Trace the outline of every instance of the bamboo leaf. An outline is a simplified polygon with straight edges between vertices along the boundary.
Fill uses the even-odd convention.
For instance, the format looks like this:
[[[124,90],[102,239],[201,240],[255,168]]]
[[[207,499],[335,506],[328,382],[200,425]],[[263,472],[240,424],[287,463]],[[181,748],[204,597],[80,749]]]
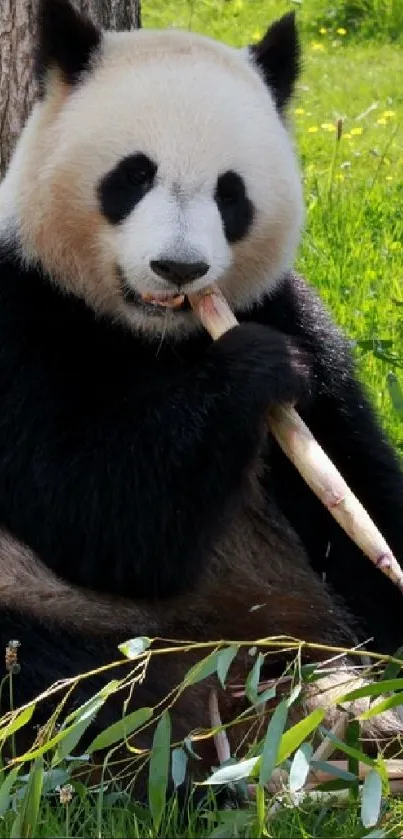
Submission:
[[[217,666],[217,674],[221,684],[224,689],[225,683],[229,668],[236,655],[238,651],[239,647],[232,645],[220,651],[218,655]]]
[[[56,768],[45,771],[43,776],[42,795],[45,795],[50,792],[56,789],[56,787],[61,786],[67,783],[70,779],[70,772],[66,769]]]
[[[11,799],[11,791],[14,784],[17,778],[20,769],[19,765],[10,770],[6,775],[0,787],[0,819],[8,809],[10,805]]]
[[[312,770],[322,771],[332,775],[340,780],[344,780],[350,783],[357,783],[357,776],[354,774],[325,761],[320,761],[312,760],[310,765]]]
[[[276,708],[271,718],[268,726],[263,748],[260,767],[259,780],[259,785],[264,786],[269,780],[276,765],[280,742],[283,734],[287,719],[288,711],[287,700],[282,700]]]
[[[145,636],[141,636],[127,641],[119,645],[118,646],[119,651],[127,658],[131,660],[136,658],[140,656],[144,651],[150,647],[151,643],[151,639]]]
[[[335,736],[332,732],[327,730],[326,733],[326,737],[336,744],[337,748],[342,751],[348,756],[354,758],[357,762],[361,762],[373,768],[376,762],[362,751],[349,745]],[[349,727],[348,725],[347,730],[348,732]],[[358,773],[352,773],[356,775]]]
[[[249,674],[245,684],[245,692],[247,697],[252,704],[256,704],[258,700],[258,693],[257,691],[260,679],[261,668],[264,661],[264,656],[260,651]]]
[[[149,775],[148,788],[149,804],[155,830],[159,830],[166,801],[166,794],[169,771],[170,745],[171,735],[171,725],[170,716],[168,711],[164,711],[159,721],[154,734],[151,756],[149,766]]]
[[[171,773],[175,789],[182,785],[185,779],[188,759],[187,754],[182,747],[173,749],[171,763]]]
[[[92,742],[86,750],[88,754],[101,749],[107,748],[120,741],[125,741],[133,732],[150,719],[153,713],[153,709],[145,707],[137,710],[125,716],[101,732]]]
[[[224,766],[212,773],[212,774],[207,780],[203,781],[201,785],[230,784],[245,778],[251,777],[255,770],[259,765],[261,761],[261,756],[240,761],[234,764]]]
[[[29,722],[33,715],[35,708],[35,703],[33,703],[20,712],[15,714],[11,719],[4,727],[0,729],[0,741],[5,740]]]
[[[313,749],[311,743],[303,743],[298,749],[295,754],[291,766],[289,776],[289,787],[291,792],[296,792],[304,787],[310,768],[310,761],[313,753]]]
[[[58,743],[56,752],[52,760],[52,767],[61,761],[72,752],[89,726],[93,721],[100,708],[105,703],[105,698],[101,696],[93,698],[91,708],[85,707],[83,711],[82,717],[78,717],[74,723],[58,733],[61,735]]]
[[[320,724],[325,714],[325,709],[318,708],[311,713],[284,733],[281,739],[280,746],[278,754],[277,763],[280,764],[294,752],[300,745]]]
[[[114,693],[121,683],[119,680],[113,680],[108,683],[88,700],[69,714],[64,721],[64,727],[68,727],[68,725],[79,718],[84,719],[87,714],[91,714],[95,708],[98,709],[103,704],[110,694]]]
[[[192,742],[191,737],[186,737],[183,742],[185,751],[186,751],[188,755],[199,761],[203,758],[194,751]]]
[[[63,735],[60,740],[55,754],[52,760],[52,766],[56,765],[72,752],[95,717],[96,712],[94,712],[92,716],[88,716],[83,720],[77,722],[63,732]]]
[[[382,782],[380,776],[376,770],[372,769],[368,774],[363,784],[361,806],[361,820],[365,828],[374,827],[379,820],[382,798]]]
[[[391,691],[403,690],[403,678],[395,678],[372,683],[351,691],[343,696],[338,702],[342,702],[354,700],[360,698],[371,696],[376,696]]]
[[[394,695],[374,704],[366,711],[360,714],[359,719],[362,720],[366,720],[379,714],[385,711],[395,707],[403,703],[403,692]]]
[[[359,764],[360,758],[358,757],[359,753],[360,737],[360,726],[358,720],[353,719],[348,723],[345,736],[346,743],[350,750],[348,753],[348,769],[350,773],[357,777],[355,787],[352,788],[351,793],[352,798],[358,800],[359,786]]]
[[[401,663],[400,665],[396,662],[389,662],[385,668],[383,675],[382,680],[385,681],[396,678],[401,671],[403,667],[403,647],[399,647],[393,655],[392,657],[396,659],[400,659]]]
[[[217,671],[217,667],[220,650],[215,650],[189,669],[184,680],[187,685],[191,685],[203,680]]]

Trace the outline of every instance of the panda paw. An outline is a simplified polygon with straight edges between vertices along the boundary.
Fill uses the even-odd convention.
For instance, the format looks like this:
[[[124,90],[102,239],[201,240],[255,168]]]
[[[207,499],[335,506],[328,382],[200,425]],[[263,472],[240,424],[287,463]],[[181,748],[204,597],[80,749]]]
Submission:
[[[264,410],[285,403],[297,404],[309,397],[312,382],[311,361],[308,353],[289,336],[267,326],[248,323],[234,327],[219,339],[214,346],[215,355],[226,363],[226,381],[234,384],[238,400],[242,398]]]

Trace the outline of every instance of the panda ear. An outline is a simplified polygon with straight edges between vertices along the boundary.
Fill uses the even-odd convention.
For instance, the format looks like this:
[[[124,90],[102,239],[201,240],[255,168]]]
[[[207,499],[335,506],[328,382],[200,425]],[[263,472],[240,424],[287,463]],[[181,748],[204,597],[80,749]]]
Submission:
[[[68,0],[39,0],[38,7],[37,47],[35,61],[36,77],[42,90],[48,70],[56,66],[61,72],[64,81],[71,86],[77,83],[83,73],[88,67],[91,59],[101,42],[102,34],[91,20],[78,13]]]
[[[274,96],[277,107],[280,112],[284,110],[293,93],[294,87],[300,71],[301,50],[295,18],[295,12],[290,12],[272,24],[260,42],[250,47],[249,51],[262,74],[264,79]]]

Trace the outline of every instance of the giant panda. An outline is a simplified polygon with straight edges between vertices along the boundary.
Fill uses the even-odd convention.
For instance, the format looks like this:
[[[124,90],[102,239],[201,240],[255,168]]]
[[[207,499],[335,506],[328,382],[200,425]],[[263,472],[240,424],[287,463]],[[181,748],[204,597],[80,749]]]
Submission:
[[[21,671],[14,681],[14,702],[24,704],[53,683],[117,659],[117,644],[132,636],[206,640],[223,638],[244,641],[284,634],[316,643],[349,646],[371,639],[371,648],[392,654],[403,640],[402,595],[369,563],[307,487],[266,430],[267,410],[291,401],[369,512],[399,559],[403,560],[403,471],[357,377],[348,344],[312,288],[292,270],[304,217],[300,171],[286,112],[300,69],[300,45],[293,13],[273,22],[260,43],[239,50],[191,32],[145,30],[117,33],[101,31],[66,0],[40,0],[35,70],[40,92],[0,188],[0,621],[2,644],[18,638]],[[187,295],[216,283],[241,322],[214,343],[191,310]],[[161,700],[189,667],[189,658],[179,655],[153,661],[147,678],[134,693],[131,703],[149,706]],[[174,739],[206,724],[207,683],[201,683],[172,710]],[[73,697],[80,704],[104,683],[100,675],[79,685]],[[121,714],[121,705],[109,702],[93,723],[101,727]],[[388,717],[383,728],[393,734],[399,722]]]

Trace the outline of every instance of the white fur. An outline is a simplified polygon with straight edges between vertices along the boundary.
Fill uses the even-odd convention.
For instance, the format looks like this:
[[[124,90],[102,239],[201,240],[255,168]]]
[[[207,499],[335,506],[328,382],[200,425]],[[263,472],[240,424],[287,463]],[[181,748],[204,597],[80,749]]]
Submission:
[[[182,332],[196,325],[192,313],[168,313],[153,318],[123,301],[115,267],[121,266],[129,283],[139,293],[168,290],[151,269],[148,262],[162,257],[188,261],[205,261],[211,266],[207,274],[190,287],[195,290],[217,281],[233,306],[247,307],[260,297],[293,262],[303,215],[300,178],[291,139],[275,108],[271,95],[245,52],[188,32],[144,31],[105,34],[101,55],[88,79],[71,93],[55,76],[45,101],[35,106],[0,192],[0,230],[16,224],[27,258],[40,258],[54,279],[84,297],[93,306],[144,330]],[[111,226],[100,213],[95,189],[101,178],[124,156],[141,151],[158,163],[156,185],[121,225]],[[244,177],[249,197],[256,210],[255,222],[244,241],[228,246],[214,196],[217,177],[231,168]]]

